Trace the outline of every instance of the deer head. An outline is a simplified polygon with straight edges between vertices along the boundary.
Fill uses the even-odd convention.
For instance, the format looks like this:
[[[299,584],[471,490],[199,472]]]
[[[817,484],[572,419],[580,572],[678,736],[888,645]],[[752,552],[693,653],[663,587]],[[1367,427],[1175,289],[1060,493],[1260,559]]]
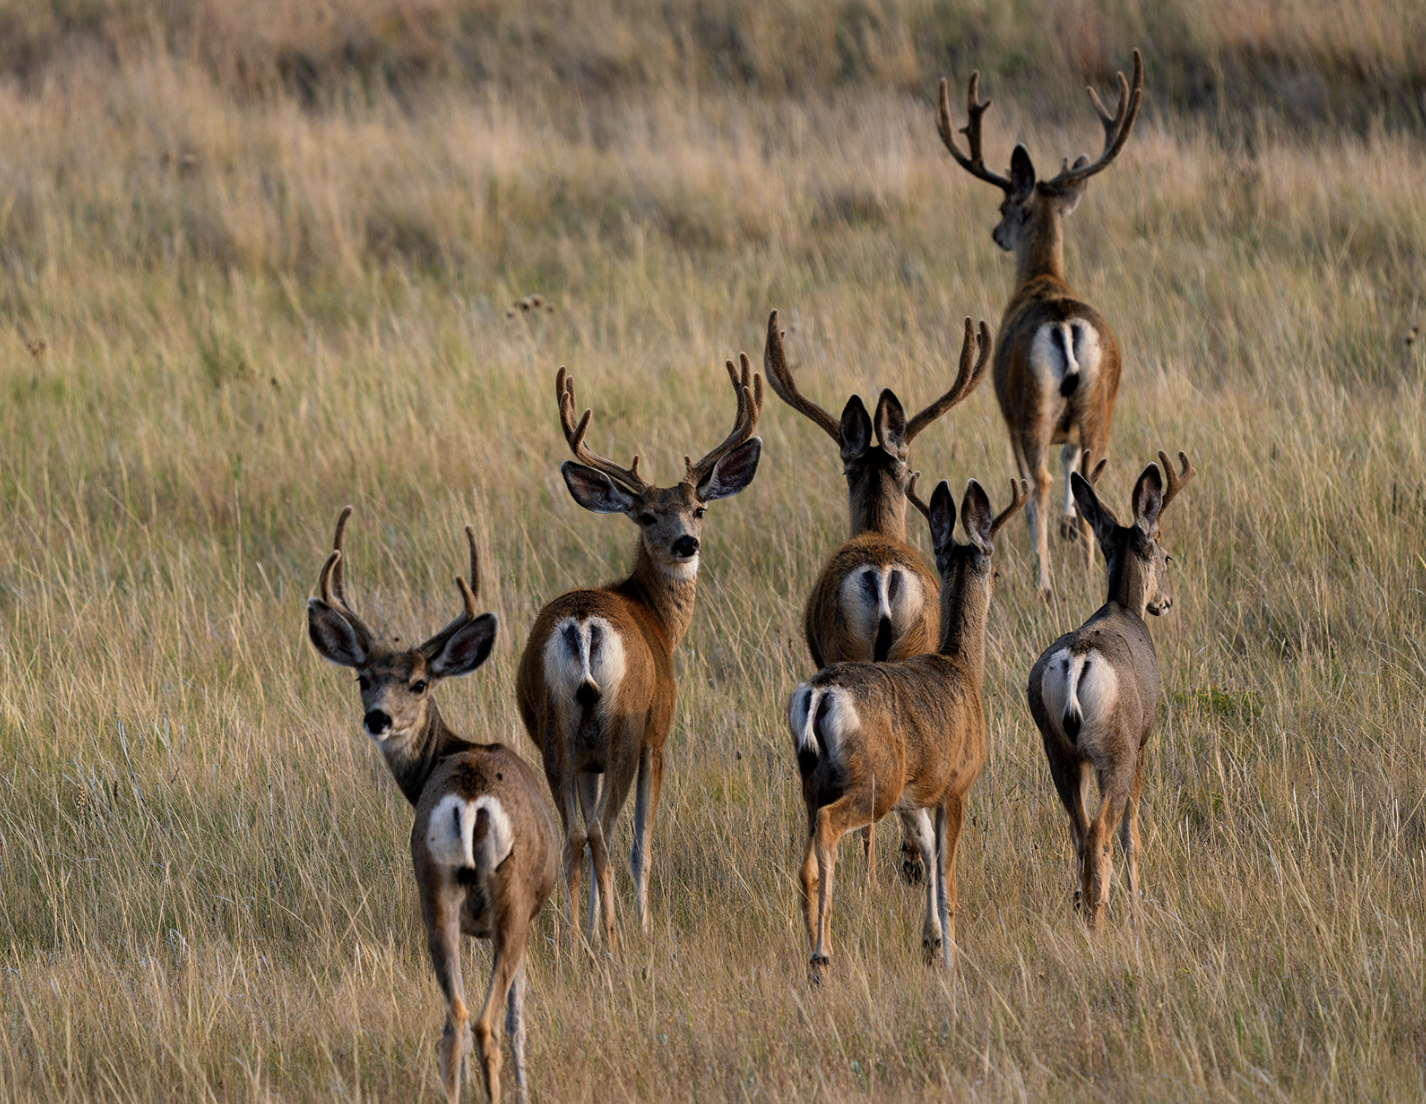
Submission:
[[[1171,558],[1161,543],[1159,522],[1166,507],[1196,474],[1185,452],[1179,451],[1181,470],[1176,473],[1166,452],[1158,452],[1164,475],[1161,479],[1159,467],[1151,462],[1137,479],[1132,494],[1133,524],[1122,526],[1113,512],[1098,496],[1095,486],[1106,462],[1101,460],[1087,479],[1076,472],[1071,477],[1072,492],[1083,515],[1090,524],[1106,560],[1109,596],[1141,614],[1163,615],[1173,604],[1166,571]],[[1086,452],[1083,465],[1087,470],[1090,460]]]
[[[472,527],[465,528],[470,560],[470,583],[458,575],[455,581],[464,603],[461,613],[444,628],[414,648],[396,648],[399,637],[384,645],[347,603],[343,588],[344,532],[353,507],[347,505],[339,515],[332,550],[318,577],[320,597],[308,599],[308,636],[319,655],[331,663],[356,670],[364,711],[364,728],[377,744],[400,743],[425,731],[432,718],[431,692],[442,679],[470,674],[485,662],[492,648],[498,626],[495,613],[476,614],[476,603],[480,584],[478,555]]]
[[[994,514],[986,492],[975,479],[969,480],[962,501],[961,518],[967,544],[959,544],[954,537],[956,511],[948,481],[942,480],[936,487],[928,504],[917,496],[916,486],[921,473],[917,472],[911,474],[905,496],[928,520],[938,570],[947,584],[960,562],[977,575],[990,575],[996,535],[1009,519],[1028,502],[1029,485],[1025,480],[1011,480],[1012,502],[998,514]]]
[[[637,454],[626,469],[592,452],[584,442],[593,412],[587,408],[577,422],[573,380],[562,366],[557,373],[556,392],[562,427],[576,461],[565,461],[560,471],[573,498],[582,507],[595,513],[622,513],[640,527],[642,548],[652,563],[673,578],[692,578],[697,570],[702,525],[708,503],[735,495],[752,482],[760,459],[761,439],[752,435],[763,403],[762,377],[752,373],[748,357],[740,355],[740,369],[729,360],[725,365],[734,389],[737,404],[734,425],[726,439],[696,463],[685,456],[685,478],[673,486],[659,488],[642,477]]]
[[[1131,131],[1141,103],[1143,75],[1142,58],[1137,48],[1133,54],[1133,85],[1121,73],[1117,73],[1120,95],[1117,109],[1111,116],[1092,87],[1086,90],[1104,128],[1105,140],[1100,156],[1092,163],[1083,154],[1071,165],[1066,158],[1058,175],[1044,180],[1038,179],[1028,151],[1020,144],[1013,150],[1008,178],[985,168],[982,140],[983,116],[993,101],[978,102],[978,70],[970,78],[967,97],[968,124],[959,131],[967,138],[968,154],[961,151],[953,133],[947,81],[942,79],[939,90],[938,125],[940,136],[956,162],[970,174],[1000,188],[1005,196],[1000,206],[1001,220],[992,233],[993,240],[1004,250],[1021,255],[1025,248],[1043,237],[1036,230],[1057,229],[1059,220],[1075,210],[1090,177],[1106,169],[1120,153]]]
[[[898,397],[889,389],[881,390],[874,413],[869,415],[859,395],[849,397],[839,420],[815,402],[802,395],[784,353],[776,310],[769,317],[764,359],[765,371],[776,395],[821,428],[838,444],[848,487],[853,536],[867,529],[903,535],[910,444],[922,431],[973,392],[986,371],[992,344],[988,326],[982,321],[977,335],[970,318],[966,318],[957,376],[949,391],[909,419]]]

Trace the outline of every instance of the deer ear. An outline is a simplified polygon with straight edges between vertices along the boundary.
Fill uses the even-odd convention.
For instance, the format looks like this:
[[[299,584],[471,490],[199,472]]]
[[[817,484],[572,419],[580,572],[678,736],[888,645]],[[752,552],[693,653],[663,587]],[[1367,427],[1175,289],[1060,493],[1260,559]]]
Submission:
[[[498,626],[498,617],[493,613],[485,613],[454,633],[446,642],[443,648],[428,663],[428,670],[431,676],[437,678],[457,677],[469,674],[481,666],[489,656],[493,647]]]
[[[1136,523],[1147,534],[1152,534],[1163,505],[1163,485],[1158,466],[1151,462],[1141,474],[1135,485],[1131,500]]]
[[[934,551],[938,557],[954,544],[953,535],[956,516],[956,510],[948,482],[943,480],[937,484],[930,499],[928,516]]]
[[[367,655],[351,625],[343,615],[319,598],[309,598],[307,607],[308,629],[309,640],[322,658],[335,665],[358,669],[366,663]]]
[[[994,549],[994,544],[990,532],[994,517],[987,494],[976,480],[972,479],[968,481],[961,508],[962,524],[969,540],[984,554],[991,555]]]
[[[883,447],[892,452],[905,453],[906,449],[905,436],[907,421],[902,405],[891,389],[883,389],[880,394],[873,421],[876,435]]]
[[[565,461],[561,467],[561,473],[574,500],[582,507],[595,513],[626,513],[635,505],[634,497],[616,485],[604,473],[573,461]]]
[[[702,502],[706,502],[731,497],[746,488],[753,480],[759,464],[762,443],[760,438],[754,437],[726,453],[717,461],[712,470],[694,491]]]
[[[871,420],[859,396],[853,395],[848,401],[842,413],[840,424],[841,456],[845,463],[861,458],[870,446],[873,428]]]
[[[1102,550],[1107,550],[1118,524],[1117,518],[1101,501],[1090,483],[1078,472],[1073,472],[1070,479],[1071,491],[1083,517],[1088,521]]]
[[[1017,144],[1012,154],[1010,168],[1011,172],[1012,196],[1016,199],[1023,199],[1029,196],[1036,183],[1036,174],[1029,154],[1023,144]]]

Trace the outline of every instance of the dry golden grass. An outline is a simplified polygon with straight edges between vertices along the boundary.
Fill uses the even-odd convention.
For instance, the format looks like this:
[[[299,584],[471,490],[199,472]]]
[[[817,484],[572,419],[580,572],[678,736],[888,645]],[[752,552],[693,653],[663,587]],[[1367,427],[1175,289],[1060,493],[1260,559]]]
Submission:
[[[282,97],[237,104],[198,66],[147,54],[114,67],[59,70],[26,92],[0,89],[0,306],[0,775],[0,1097],[9,1100],[435,1099],[440,1004],[422,943],[405,844],[410,814],[358,726],[356,690],[304,643],[302,615],[340,505],[355,502],[349,588],[370,620],[405,634],[431,629],[455,610],[461,523],[475,522],[502,635],[487,669],[438,693],[458,728],[530,752],[510,692],[517,651],[538,606],[566,587],[605,580],[627,566],[634,537],[625,521],[582,513],[563,491],[551,376],[566,362],[597,409],[596,448],[643,452],[657,477],[726,428],[725,356],[757,349],[768,308],[782,309],[805,389],[830,404],[888,383],[913,404],[947,386],[962,315],[996,319],[1011,269],[989,240],[996,197],[949,165],[925,105],[872,89],[802,105],[711,92],[557,111],[450,92],[307,113]],[[1128,357],[1105,481],[1117,504],[1157,447],[1188,449],[1201,473],[1167,518],[1178,603],[1155,631],[1167,694],[1145,784],[1144,922],[1132,928],[1116,895],[1107,932],[1091,942],[1071,913],[1070,841],[1022,695],[1040,648],[1099,605],[1102,585],[1057,551],[1055,601],[1036,601],[1024,526],[1008,529],[992,609],[986,686],[991,750],[961,850],[961,969],[952,982],[918,962],[920,896],[892,882],[886,830],[878,891],[848,846],[834,915],[835,981],[809,992],[794,880],[803,820],[782,702],[808,668],[798,629],[801,599],[844,526],[843,488],[827,441],[773,398],[763,413],[764,467],[750,490],[710,514],[699,610],[681,655],[679,711],[655,839],[651,937],[631,931],[627,875],[619,881],[625,948],[617,963],[568,960],[555,907],[543,916],[531,966],[531,1066],[537,1099],[1419,1099],[1426,1046],[1423,573],[1424,365],[1402,340],[1423,309],[1426,156],[1411,138],[1255,135],[1247,153],[1170,120],[1146,125],[1073,216],[1070,277],[1114,322]],[[988,387],[916,443],[928,478],[980,478],[1001,501],[1012,461]],[[1060,131],[999,100],[992,156],[1023,135],[1043,164],[1098,140],[1087,109]],[[505,313],[531,290],[551,297],[555,314]]]

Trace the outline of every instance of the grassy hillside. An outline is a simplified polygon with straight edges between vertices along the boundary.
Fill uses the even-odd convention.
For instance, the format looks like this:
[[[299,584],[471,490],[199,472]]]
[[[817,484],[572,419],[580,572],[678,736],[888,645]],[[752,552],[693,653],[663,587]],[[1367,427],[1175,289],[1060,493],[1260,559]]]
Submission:
[[[309,650],[301,620],[341,504],[354,502],[348,586],[362,614],[402,636],[433,629],[456,611],[462,523],[475,523],[502,636],[486,669],[437,693],[450,721],[532,755],[513,708],[513,667],[535,610],[564,588],[613,578],[632,558],[629,523],[580,512],[561,485],[552,375],[567,363],[595,409],[594,446],[618,456],[639,449],[656,478],[722,436],[731,415],[721,361],[759,348],[768,309],[782,310],[804,389],[829,405],[888,384],[913,405],[948,386],[964,315],[997,321],[1012,267],[989,239],[997,197],[948,163],[921,90],[945,60],[997,73],[987,143],[998,161],[1022,137],[1042,164],[1098,144],[1099,126],[1078,98],[1058,115],[968,45],[939,55],[913,32],[932,7],[865,8],[905,27],[906,67],[798,82],[682,63],[659,52],[705,8],[660,7],[626,94],[596,97],[557,60],[643,23],[638,6],[560,17],[498,8],[403,7],[395,42],[475,10],[503,27],[554,26],[566,53],[509,36],[492,83],[459,53],[479,35],[437,34],[425,83],[362,86],[349,65],[320,111],[281,80],[245,86],[210,51],[310,34],[296,4],[271,0],[232,17],[176,5],[9,7],[12,78],[0,92],[0,946],[0,1097],[9,1100],[434,1100],[440,1012],[405,856],[410,813],[360,729],[355,686]],[[745,495],[713,507],[655,841],[651,936],[635,934],[624,874],[618,961],[569,960],[556,907],[543,914],[531,965],[531,1075],[537,1099],[1417,1099],[1423,1092],[1426,616],[1426,387],[1420,350],[1404,340],[1426,312],[1426,152],[1395,128],[1238,126],[1163,101],[1072,217],[1069,277],[1114,322],[1127,359],[1104,484],[1118,506],[1156,448],[1188,449],[1201,473],[1165,519],[1178,601],[1154,627],[1166,695],[1144,792],[1144,919],[1131,927],[1119,886],[1106,933],[1090,941],[1071,913],[1070,840],[1022,694],[1033,657],[1101,602],[1102,583],[1056,549],[1054,601],[1036,600],[1024,525],[1002,537],[988,648],[989,765],[972,792],[961,860],[960,972],[950,981],[919,964],[920,897],[893,882],[887,829],[877,890],[851,845],[838,872],[835,984],[810,992],[795,889],[803,817],[782,703],[809,668],[799,632],[801,598],[846,524],[839,465],[824,436],[769,396],[763,469]],[[989,386],[916,441],[914,463],[931,479],[979,477],[1002,503],[1013,464]],[[1406,39],[1281,6],[1273,24],[1407,73]],[[1155,22],[1137,8],[1106,15],[1109,67]],[[806,58],[812,5],[757,40]],[[1047,46],[1025,55],[1068,90],[1081,76]],[[1147,51],[1154,96],[1178,62]],[[553,314],[507,309],[530,291],[549,297]],[[1207,11],[1192,22],[1227,40],[1231,21]],[[1420,19],[1403,4],[1381,26]]]

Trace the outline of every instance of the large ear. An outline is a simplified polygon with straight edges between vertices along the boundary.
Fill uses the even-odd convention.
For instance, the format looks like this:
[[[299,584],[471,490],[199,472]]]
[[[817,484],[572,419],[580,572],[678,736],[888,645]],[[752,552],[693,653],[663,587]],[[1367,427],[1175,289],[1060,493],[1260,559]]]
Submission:
[[[876,436],[884,448],[891,452],[905,456],[907,448],[905,437],[907,420],[901,403],[890,389],[883,389],[880,395],[873,420]]]
[[[1082,515],[1089,523],[1102,550],[1107,553],[1114,534],[1118,527],[1118,519],[1109,508],[1102,503],[1093,487],[1078,471],[1072,472],[1070,480],[1072,494]]]
[[[1135,485],[1131,499],[1135,520],[1145,534],[1152,534],[1163,505],[1163,485],[1158,466],[1151,462],[1141,474]]]
[[[498,626],[498,617],[493,613],[487,613],[478,617],[454,633],[446,642],[443,648],[428,663],[428,671],[435,678],[457,677],[470,674],[484,663],[492,650]]]
[[[632,495],[618,486],[606,475],[594,469],[572,461],[565,461],[561,467],[561,473],[574,500],[585,509],[598,513],[625,513],[633,507],[635,501]]]
[[[322,658],[335,665],[357,669],[365,664],[368,655],[346,617],[319,598],[309,598],[307,607],[308,633],[311,643]]]
[[[932,494],[927,515],[932,536],[933,550],[939,559],[954,544],[953,535],[956,516],[956,510],[948,482],[943,480],[938,483]]]
[[[961,508],[961,520],[968,538],[983,554],[992,555],[994,548],[994,544],[991,532],[994,516],[987,494],[976,480],[972,479],[968,481]]]
[[[1010,170],[1011,169],[1012,198],[1019,200],[1028,197],[1036,184],[1036,174],[1029,154],[1023,144],[1017,144],[1012,154]]]
[[[854,394],[848,401],[842,413],[840,424],[841,456],[844,462],[849,462],[862,456],[870,446],[872,437],[872,422],[859,396]]]
[[[759,437],[751,437],[747,441],[724,454],[716,463],[711,471],[695,490],[700,500],[706,502],[731,497],[744,489],[752,482],[758,467],[762,443]]]

